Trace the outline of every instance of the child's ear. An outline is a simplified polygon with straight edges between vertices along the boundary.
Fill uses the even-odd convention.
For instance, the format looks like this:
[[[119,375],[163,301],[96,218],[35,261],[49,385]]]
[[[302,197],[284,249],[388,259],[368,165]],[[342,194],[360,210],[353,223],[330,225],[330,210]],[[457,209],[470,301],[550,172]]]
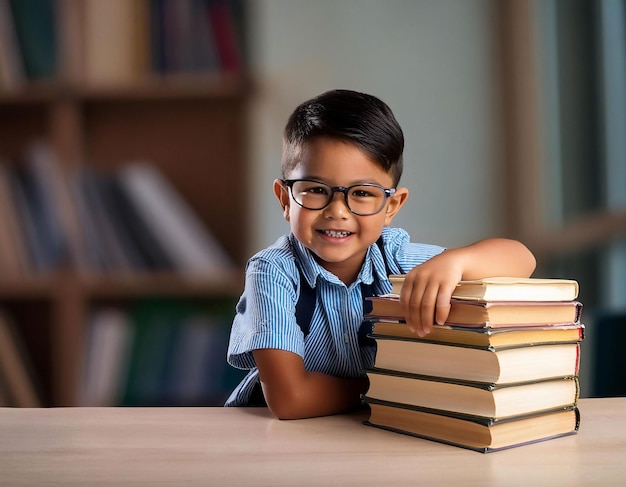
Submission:
[[[289,211],[290,207],[290,203],[289,190],[280,179],[275,179],[273,184],[273,188],[275,196],[276,196],[283,211],[283,214],[286,221],[290,221]]]
[[[385,225],[387,226],[391,224],[391,222],[402,206],[404,205],[408,198],[409,192],[407,188],[397,188],[397,189],[393,196],[389,198],[385,212]]]

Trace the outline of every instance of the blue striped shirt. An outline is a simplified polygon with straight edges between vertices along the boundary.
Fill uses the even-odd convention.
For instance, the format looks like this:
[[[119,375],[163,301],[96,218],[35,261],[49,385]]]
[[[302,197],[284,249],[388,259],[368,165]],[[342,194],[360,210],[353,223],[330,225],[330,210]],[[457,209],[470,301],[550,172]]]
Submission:
[[[227,358],[230,365],[250,371],[226,401],[226,406],[243,406],[247,404],[258,379],[258,372],[252,353],[254,349],[273,348],[292,352],[302,356],[306,370],[342,377],[356,378],[365,376],[365,370],[373,365],[375,347],[370,342],[359,342],[358,333],[363,321],[363,301],[361,283],[373,285],[377,294],[391,292],[391,286],[386,273],[385,262],[378,246],[374,244],[370,246],[357,281],[348,286],[318,264],[308,250],[292,235],[281,237],[276,243],[252,257],[247,263],[245,289],[237,305],[231,332]],[[401,274],[441,253],[445,248],[433,245],[411,243],[408,234],[402,229],[385,227],[382,232],[386,260],[391,273]],[[295,310],[300,292],[300,275],[298,265],[308,284],[316,290],[316,302],[310,325],[310,330],[306,338],[295,319]]]

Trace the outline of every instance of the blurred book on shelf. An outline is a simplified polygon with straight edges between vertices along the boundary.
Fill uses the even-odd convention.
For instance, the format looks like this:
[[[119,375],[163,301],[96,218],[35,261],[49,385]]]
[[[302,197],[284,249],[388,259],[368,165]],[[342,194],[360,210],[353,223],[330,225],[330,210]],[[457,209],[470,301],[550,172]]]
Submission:
[[[245,62],[241,0],[0,0],[0,90],[14,90],[28,83],[58,79],[96,88],[118,86],[165,75],[198,75],[243,74]]]
[[[19,331],[12,319],[4,310],[0,310],[0,381],[7,406],[20,407],[41,407],[41,395],[39,391],[38,380],[30,357],[20,336]]]
[[[92,312],[86,339],[83,369],[85,373],[80,388],[80,405],[87,406],[221,406],[232,389],[242,377],[233,375],[225,360],[233,303],[229,300],[201,304],[171,299],[144,299],[124,309],[107,307],[96,309]]]
[[[22,164],[0,163],[0,196],[2,216],[0,242],[0,270],[5,269],[4,276],[11,276],[43,274],[69,267],[92,273],[170,272],[186,276],[202,277],[231,272],[236,268],[234,261],[195,212],[157,167],[148,163],[130,163],[113,172],[100,172],[89,166],[81,166],[72,171],[64,171],[51,148],[45,142],[37,141],[28,146]]]

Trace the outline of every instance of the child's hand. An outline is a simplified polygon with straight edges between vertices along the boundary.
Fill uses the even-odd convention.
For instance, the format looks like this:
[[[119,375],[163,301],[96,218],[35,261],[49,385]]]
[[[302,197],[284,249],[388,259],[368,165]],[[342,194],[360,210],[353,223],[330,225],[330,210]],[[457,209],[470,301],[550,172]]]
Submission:
[[[447,319],[450,309],[451,296],[458,282],[462,279],[463,269],[461,254],[451,249],[414,268],[407,274],[400,296],[400,302],[405,314],[407,325],[412,332],[422,337],[431,332],[434,323],[443,324]]]
[[[451,297],[456,286],[461,279],[471,280],[491,276],[512,276],[527,277],[532,274],[536,263],[533,254],[520,242],[508,239],[492,238],[480,241],[468,246],[446,251],[413,269],[407,274],[400,298],[400,302],[406,317],[407,324],[412,331],[421,337],[429,333],[434,323],[443,324],[449,316]]]

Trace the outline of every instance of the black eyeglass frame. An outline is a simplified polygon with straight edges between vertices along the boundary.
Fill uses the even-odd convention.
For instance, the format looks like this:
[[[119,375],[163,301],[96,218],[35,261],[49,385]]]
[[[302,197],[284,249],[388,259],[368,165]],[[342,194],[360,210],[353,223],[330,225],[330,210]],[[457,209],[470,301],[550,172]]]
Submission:
[[[343,193],[345,203],[350,212],[359,216],[369,216],[377,214],[383,209],[388,198],[393,196],[396,192],[396,188],[387,188],[383,186],[372,183],[363,183],[352,185],[347,187],[339,186],[332,187],[326,183],[317,180],[304,178],[306,179],[282,179],[283,184],[288,187],[292,198],[297,204],[303,208],[314,211],[321,210],[329,206],[333,200],[335,193]],[[364,187],[362,186],[376,188],[382,190],[384,196],[380,208],[374,212],[368,213],[363,213],[353,210],[350,206],[348,198],[348,192],[355,187]],[[296,199],[293,193],[293,185],[298,182],[310,182],[322,185],[330,188],[331,192],[325,205],[318,208],[313,208],[305,206]]]

